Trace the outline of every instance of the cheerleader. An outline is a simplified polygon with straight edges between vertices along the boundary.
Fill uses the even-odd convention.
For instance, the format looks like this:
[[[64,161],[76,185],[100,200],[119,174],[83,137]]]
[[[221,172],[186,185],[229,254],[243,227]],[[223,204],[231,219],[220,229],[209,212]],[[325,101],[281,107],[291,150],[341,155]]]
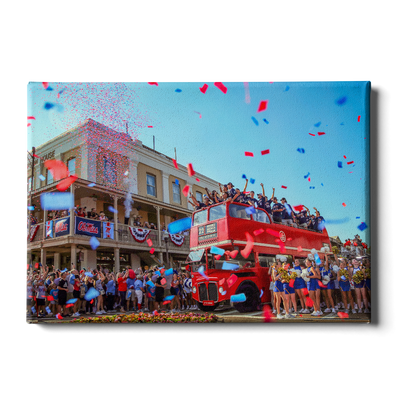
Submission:
[[[365,259],[363,264],[365,269],[365,273],[366,277],[365,282],[366,289],[368,290],[368,294],[370,300],[371,298],[371,279],[370,274],[371,276],[371,270],[370,261],[369,259]],[[368,303],[368,304],[370,308],[370,303]]]
[[[315,316],[323,315],[320,309],[319,298],[317,295],[317,290],[319,287],[317,282],[320,278],[320,274],[319,269],[314,267],[309,259],[306,259],[306,265],[308,274],[308,278],[310,279],[307,283],[307,288],[311,299],[314,305],[314,311],[310,315]]]
[[[282,281],[283,285],[283,290],[286,302],[288,306],[289,312],[289,317],[291,314],[293,318],[293,316],[290,312],[290,303],[291,301],[294,308],[294,311],[297,315],[297,307],[296,296],[294,287],[290,287],[290,279],[288,280],[283,279]],[[286,314],[286,316],[288,312],[285,306]],[[289,268],[289,264],[287,264],[287,269]]]
[[[303,278],[298,276],[295,280],[294,286],[295,292],[299,298],[300,299],[301,307],[300,313],[304,313],[309,314],[310,312],[306,304],[306,297],[303,291],[307,286]],[[295,262],[294,269],[295,271],[299,271],[301,274],[301,270],[305,268],[304,264],[300,265],[300,261],[299,259],[295,259],[294,264]],[[293,303],[296,304],[296,302]]]
[[[350,283],[348,279],[347,279],[345,275],[341,275],[341,272],[345,271],[349,271],[344,260],[342,260],[339,265],[339,270],[337,275],[337,279],[339,283],[340,289],[342,294],[342,298],[344,303],[345,311],[347,314],[349,311],[348,304],[348,300],[349,300],[352,308],[352,312],[355,313],[353,298],[352,298],[350,290]]]
[[[324,311],[324,313],[336,313],[335,306],[332,295],[332,293],[335,287],[334,280],[335,282],[335,276],[334,272],[329,264],[328,257],[325,253],[325,262],[323,262],[323,266],[321,276],[324,282],[322,282],[325,287],[321,287],[324,299],[327,307]],[[325,283],[327,282],[329,278],[329,282]],[[331,308],[328,306],[331,305]]]
[[[273,270],[273,266],[270,266],[268,272],[268,273],[270,277],[270,286],[269,286],[271,302],[273,307],[273,309],[272,313],[275,314],[276,314],[275,304],[276,304],[274,289],[275,284],[273,278],[272,274]],[[273,265],[275,265],[274,263]]]
[[[354,286],[356,295],[356,299],[358,307],[358,313],[362,313],[362,309],[361,296],[362,296],[365,307],[365,313],[369,313],[367,295],[365,285],[365,271],[363,267],[362,267],[357,259],[353,259],[352,262],[353,267],[351,271],[351,278],[353,279],[354,275],[358,272],[361,271],[362,274],[364,279],[362,279],[360,283],[358,283],[354,282]]]
[[[273,279],[275,283],[274,289],[275,299],[275,309],[277,313],[277,318],[280,319],[284,318],[280,311],[280,306],[281,300],[283,301],[285,310],[286,313],[285,318],[293,318],[293,316],[289,314],[288,305],[284,296],[283,289],[283,284],[281,280],[281,274],[278,273],[278,266],[282,267],[281,263],[279,261],[277,267],[274,263],[272,267],[273,271]]]

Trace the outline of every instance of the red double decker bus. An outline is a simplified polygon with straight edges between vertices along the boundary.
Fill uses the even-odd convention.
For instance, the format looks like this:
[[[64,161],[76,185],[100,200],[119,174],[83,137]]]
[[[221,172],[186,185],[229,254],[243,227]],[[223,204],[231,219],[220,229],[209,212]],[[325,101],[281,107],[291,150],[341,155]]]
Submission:
[[[248,312],[260,309],[262,303],[270,302],[270,282],[269,267],[276,259],[277,255],[294,258],[306,259],[313,248],[320,253],[323,246],[326,254],[332,254],[329,237],[325,227],[322,233],[300,228],[296,228],[273,222],[267,212],[262,209],[256,209],[252,215],[245,212],[250,205],[228,202],[210,206],[206,208],[193,213],[190,240],[190,252],[187,262],[191,266],[193,275],[192,280],[193,297],[197,302],[200,309],[204,311],[213,311],[220,303],[229,302],[231,295],[245,293],[246,301],[232,303],[239,312]],[[245,259],[240,252],[247,246],[246,232],[251,235],[254,242],[250,255]],[[225,254],[220,258],[210,252],[212,245],[225,250]],[[236,257],[230,257],[228,252],[238,250]],[[200,267],[204,268],[205,277],[198,272]]]

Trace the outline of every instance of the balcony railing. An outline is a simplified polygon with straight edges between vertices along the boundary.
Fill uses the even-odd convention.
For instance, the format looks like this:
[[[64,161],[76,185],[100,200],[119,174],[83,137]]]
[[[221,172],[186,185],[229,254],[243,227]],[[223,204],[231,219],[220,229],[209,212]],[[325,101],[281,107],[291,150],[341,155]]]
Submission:
[[[99,239],[109,240],[111,242],[115,242],[118,232],[118,241],[129,245],[133,245],[143,247],[143,249],[150,249],[146,239],[151,239],[152,243],[152,247],[161,248],[165,248],[165,243],[163,239],[163,232],[161,235],[161,244],[159,241],[159,230],[150,229],[149,234],[144,242],[140,242],[134,239],[129,230],[129,225],[118,224],[118,228],[114,231],[114,239],[104,237],[103,226],[103,221],[96,221],[98,226],[100,222],[100,235]],[[52,234],[53,237],[47,236],[44,240],[48,242],[67,236],[79,237],[80,239],[84,238],[90,241],[90,235],[77,234],[73,233],[72,235],[69,234],[70,230],[69,220],[63,231],[63,236],[58,236],[55,231],[55,227],[56,223],[61,221],[67,217],[65,217],[53,221]],[[168,250],[174,253],[174,250],[185,251],[189,252],[190,246],[190,236],[184,236],[184,243],[180,246],[175,245],[169,238],[168,240]],[[36,243],[42,241],[44,236],[44,223],[35,224],[38,228],[32,241],[28,238],[28,243]],[[84,222],[93,223],[95,220],[85,218],[81,218]]]

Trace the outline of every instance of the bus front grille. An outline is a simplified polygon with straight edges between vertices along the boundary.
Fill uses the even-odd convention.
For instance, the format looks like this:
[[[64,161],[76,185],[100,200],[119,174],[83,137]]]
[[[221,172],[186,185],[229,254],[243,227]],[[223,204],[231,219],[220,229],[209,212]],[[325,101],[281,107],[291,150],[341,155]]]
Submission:
[[[218,296],[217,285],[214,283],[209,283],[208,288],[209,300],[217,301],[218,300]]]
[[[200,283],[202,284],[199,284],[199,300],[201,301],[208,300],[207,288],[205,284],[204,283]]]

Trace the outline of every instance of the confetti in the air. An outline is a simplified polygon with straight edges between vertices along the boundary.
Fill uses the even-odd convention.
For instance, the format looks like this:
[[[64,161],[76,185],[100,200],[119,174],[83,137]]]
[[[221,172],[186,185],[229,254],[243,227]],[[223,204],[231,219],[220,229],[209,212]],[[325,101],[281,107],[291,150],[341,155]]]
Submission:
[[[40,198],[41,204],[41,208],[44,210],[65,210],[72,209],[74,205],[74,197],[72,193],[67,193],[49,192],[41,194]]]
[[[75,182],[77,178],[77,176],[72,175],[67,178],[63,179],[62,181],[57,184],[56,188],[60,191],[62,192],[67,190],[71,185],[71,184]]]
[[[187,230],[191,228],[191,219],[192,218],[188,217],[173,222],[169,224],[168,225],[168,231],[170,234],[174,234]]]
[[[57,181],[66,178],[68,175],[68,169],[66,165],[60,160],[46,160],[44,164],[45,168],[49,169],[55,181]]]
[[[261,151],[261,155],[263,155],[270,154],[270,150],[269,149]]]
[[[175,184],[178,185],[179,185],[179,180],[177,179],[175,179]]]
[[[240,252],[243,257],[247,259],[249,256],[253,248],[254,242],[252,236],[247,232],[245,232],[247,242],[245,248],[242,250]]]
[[[54,107],[55,105],[55,104],[50,102],[46,102],[44,105],[44,109],[48,110]]]
[[[37,119],[33,116],[28,116],[27,119],[30,120],[35,120]]]
[[[174,91],[178,93],[182,92],[182,90],[178,88]]]
[[[259,124],[259,123],[256,118],[252,116],[251,118],[255,125],[258,126]]]
[[[225,85],[221,82],[216,82],[213,84],[225,94],[227,93],[227,89]]]
[[[319,122],[313,125],[316,127],[319,127],[321,124],[321,122]]]
[[[251,207],[247,207],[246,210],[246,214],[251,215],[249,214],[254,214],[256,212],[254,207],[252,205]]]
[[[261,228],[261,229],[256,230],[252,233],[256,236],[257,236],[263,233],[264,231],[264,229]]]
[[[154,248],[151,248],[149,252],[151,253],[149,254],[154,254],[155,250]]]
[[[315,189],[315,187],[313,186],[308,187],[311,189]]]
[[[47,89],[48,85],[48,82],[42,82],[43,88],[46,89]]]
[[[269,124],[269,122],[265,119],[262,120],[267,124]]]
[[[346,207],[346,202],[345,204],[343,201],[342,206]]]
[[[289,86],[286,86],[285,91],[287,91],[291,88]]]
[[[42,175],[40,173],[39,178],[41,181],[45,181],[47,179]]]
[[[362,222],[357,228],[361,231],[364,231],[368,226],[364,223],[366,222]]]
[[[315,136],[315,134],[309,133],[309,135],[314,136]]]
[[[262,100],[264,101],[260,101],[259,106],[257,112],[260,112],[266,110],[268,105],[268,100]]]
[[[306,179],[310,176],[310,172],[308,172],[307,175],[304,176],[304,179]]]
[[[245,174],[243,174],[242,177],[243,179],[247,179]]]
[[[338,168],[342,168],[343,166],[341,161],[338,161]]]
[[[293,206],[293,209],[298,212],[301,212],[303,210],[304,206],[302,205],[296,205],[298,206]]]
[[[325,132],[318,132],[318,134],[319,136],[324,135],[325,135]]]
[[[334,102],[338,105],[340,105],[340,106],[345,104],[347,100],[347,98],[348,97],[344,96],[339,98]]]
[[[190,190],[190,186],[188,185],[184,185],[186,186],[182,189],[182,193],[183,193],[185,197],[187,197]]]
[[[286,189],[287,189],[287,186],[282,185],[281,188]]]
[[[246,155],[244,156],[253,157],[254,157],[254,154],[251,152],[247,152],[247,150],[244,154]]]
[[[306,153],[305,152],[304,148],[297,148],[297,150],[298,152],[304,154],[302,153]]]
[[[245,302],[246,300],[246,295],[243,293],[239,293],[241,294],[236,294],[231,296],[230,300],[232,303],[239,302]]]
[[[254,184],[255,183],[255,179],[251,178],[250,181],[251,184]]]
[[[210,253],[213,254],[223,255],[225,254],[225,250],[217,247],[215,246],[211,246]]]
[[[360,122],[361,116],[358,116],[358,122]]]
[[[97,184],[93,183],[91,183],[87,185],[89,186],[87,187],[93,187]]]
[[[176,169],[180,169],[178,167],[177,161],[174,159],[172,159],[174,166]]]
[[[298,246],[297,249],[298,252],[302,252],[303,250],[301,246]]]
[[[158,83],[156,82],[148,82],[149,85],[153,85],[158,86]]]
[[[353,162],[355,161],[351,161],[346,163],[349,165],[355,163]]]
[[[147,241],[146,241],[149,247],[152,247],[153,243],[151,239],[147,239]]]
[[[194,174],[195,176],[195,172],[191,163],[190,162],[187,166],[187,169],[189,177],[193,176]]]
[[[97,248],[100,244],[99,240],[94,236],[92,236],[89,242],[90,246],[91,246],[92,250],[96,250]]]
[[[205,94],[208,88],[208,84],[204,84],[201,88],[199,88],[202,93]]]
[[[118,210],[111,206],[109,206],[108,209],[110,212],[115,213],[117,214],[118,212]]]

